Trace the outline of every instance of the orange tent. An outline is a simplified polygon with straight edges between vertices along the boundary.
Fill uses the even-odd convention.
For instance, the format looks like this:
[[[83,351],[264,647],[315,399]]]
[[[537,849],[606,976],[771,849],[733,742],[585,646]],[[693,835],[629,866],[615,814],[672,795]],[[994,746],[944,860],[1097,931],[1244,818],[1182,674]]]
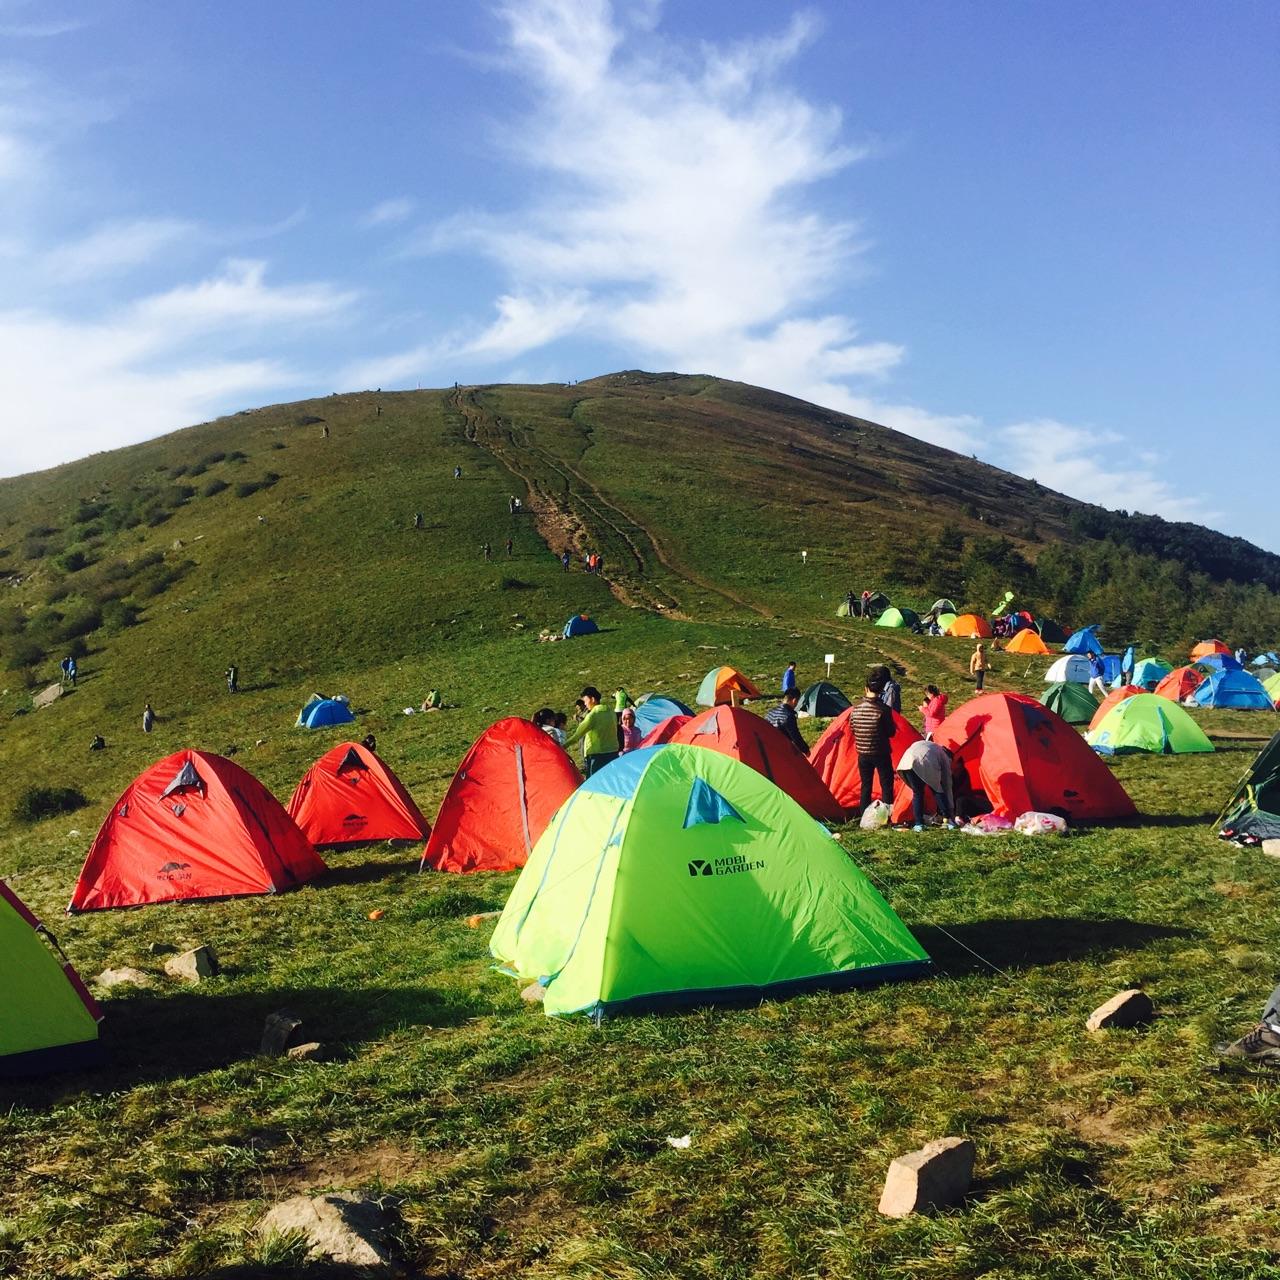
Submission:
[[[986,620],[977,615],[971,614],[960,615],[950,626],[947,633],[951,636],[970,638],[991,638],[994,632]]]
[[[1179,703],[1183,702],[1199,685],[1206,678],[1205,673],[1190,666],[1176,668],[1158,682],[1155,688],[1154,693]]]
[[[1096,728],[1102,720],[1116,704],[1133,696],[1147,692],[1144,687],[1136,685],[1125,685],[1108,693],[1102,700],[1090,721],[1086,732],[1090,732]]]
[[[564,749],[541,728],[517,716],[501,719],[483,733],[464,756],[445,795],[424,852],[422,866],[451,872],[506,871],[520,868],[556,811],[581,783],[581,775]]]
[[[1073,821],[1100,821],[1134,816],[1136,807],[1112,772],[1071,725],[1034,699],[1021,694],[989,693],[976,697],[951,714],[934,733],[934,740],[951,751],[959,792],[965,783],[974,791],[985,794],[995,814],[1012,819],[1026,811],[1054,812]],[[903,821],[911,811],[911,791],[900,781],[895,790],[893,820]]]
[[[1195,660],[1215,654],[1223,654],[1230,655],[1232,652],[1226,644],[1219,640],[1214,639],[1201,642],[1192,649],[1190,655],[1191,659]]]
[[[844,812],[810,763],[782,733],[759,716],[742,708],[720,706],[706,711],[679,728],[669,741],[703,747],[729,756],[751,766],[789,795],[815,818],[842,821]]]
[[[424,840],[430,832],[429,824],[395,774],[376,753],[361,744],[341,743],[316,761],[299,782],[287,807],[290,815],[314,845],[322,846],[379,840]]]
[[[744,675],[731,666],[720,666],[710,670],[701,682],[696,700],[698,705],[711,706],[729,704],[736,700],[758,699],[762,696],[758,688]]]
[[[254,777],[228,758],[186,749],[157,762],[138,776],[118,799],[95,838],[74,889],[69,911],[83,911],[170,901],[271,893],[299,886],[326,871],[325,864],[277,799]]]
[[[1023,628],[1005,645],[1005,652],[1027,655],[1051,654],[1052,650],[1048,647],[1038,633],[1033,628]]]
[[[850,723],[851,707],[830,723],[811,749],[809,758],[811,764],[841,806],[847,811],[856,810],[860,802],[860,781],[855,743]],[[892,758],[895,768],[907,746],[921,739],[921,734],[899,713],[893,712],[894,729],[890,744]],[[872,799],[882,799],[878,777],[873,782]]]

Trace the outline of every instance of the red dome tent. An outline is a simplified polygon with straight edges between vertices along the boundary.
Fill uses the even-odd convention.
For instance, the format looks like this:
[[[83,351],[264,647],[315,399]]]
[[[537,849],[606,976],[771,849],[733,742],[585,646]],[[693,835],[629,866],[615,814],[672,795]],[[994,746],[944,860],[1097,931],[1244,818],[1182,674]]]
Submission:
[[[810,763],[845,811],[856,809],[860,801],[860,782],[855,741],[849,723],[852,707],[833,720],[811,749],[809,757]],[[899,713],[893,712],[894,731],[890,743],[892,759],[895,767],[908,746],[921,739],[921,734]],[[882,799],[878,777],[873,782],[872,799]]]
[[[674,735],[681,727],[689,722],[694,717],[681,714],[676,714],[668,717],[655,726],[641,741],[640,748],[662,745],[670,741]]]
[[[441,805],[424,852],[422,866],[451,872],[506,871],[520,868],[552,817],[583,779],[569,755],[544,730],[517,716],[498,721],[477,739],[462,760]]]
[[[297,887],[323,873],[325,864],[274,796],[254,777],[228,758],[186,749],[155,763],[137,777],[117,801],[95,838],[77,882],[68,911],[83,911],[170,901],[272,893]]]
[[[841,807],[809,762],[781,732],[753,713],[737,707],[717,706],[697,716],[677,730],[669,742],[701,746],[735,758],[751,766],[789,795],[815,818],[841,822],[844,816]]]
[[[1159,695],[1180,703],[1193,693],[1205,678],[1204,672],[1192,666],[1182,666],[1174,669],[1159,681],[1154,692]]]
[[[300,780],[288,805],[288,813],[315,846],[337,845],[374,840],[424,840],[430,832],[429,824],[395,774],[375,752],[359,743],[341,743],[317,760]]]
[[[1137,809],[1115,776],[1071,725],[1034,699],[1021,694],[989,693],[975,697],[946,718],[933,736],[952,753],[956,775],[964,774],[973,790],[985,794],[995,814],[1012,819],[1026,811],[1054,812],[1073,821],[1100,821],[1134,816]],[[911,792],[900,782],[895,791],[894,820],[903,820],[911,810]]]

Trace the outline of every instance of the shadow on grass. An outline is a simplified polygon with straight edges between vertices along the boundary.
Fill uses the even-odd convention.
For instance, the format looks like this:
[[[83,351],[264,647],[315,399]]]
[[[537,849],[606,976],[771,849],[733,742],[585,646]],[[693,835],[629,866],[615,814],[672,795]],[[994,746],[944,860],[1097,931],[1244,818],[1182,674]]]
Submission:
[[[430,987],[282,988],[259,992],[219,992],[213,984],[208,995],[196,990],[160,997],[140,992],[105,1000],[101,1037],[103,1062],[97,1069],[33,1079],[0,1081],[0,1098],[35,1110],[88,1090],[96,1094],[131,1088],[139,1084],[175,1080],[234,1065],[257,1056],[267,1015],[285,1010],[302,1020],[301,1040],[323,1042],[338,1059],[366,1040],[377,1039],[403,1026],[453,1027],[489,1010],[489,1006],[459,992],[444,992]]]
[[[1119,919],[1044,917],[1040,918],[984,920],[945,926],[946,931],[934,926],[918,926],[913,933],[932,958],[937,972],[950,976],[991,972],[970,950],[1001,969],[1029,968],[1088,957],[1097,958],[1123,951],[1136,951],[1160,939],[1199,937],[1195,930]]]
[[[1200,814],[1142,814],[1134,818],[1116,822],[1110,825],[1117,829],[1207,827],[1214,823],[1219,815],[1219,809]]]
[[[360,863],[348,865],[335,864],[329,859],[331,851],[322,851],[322,855],[326,860],[327,872],[315,882],[315,888],[320,891],[327,887],[344,885],[355,886],[381,881],[397,875],[411,872],[416,874],[419,868],[420,854],[406,857],[398,862],[392,860]]]

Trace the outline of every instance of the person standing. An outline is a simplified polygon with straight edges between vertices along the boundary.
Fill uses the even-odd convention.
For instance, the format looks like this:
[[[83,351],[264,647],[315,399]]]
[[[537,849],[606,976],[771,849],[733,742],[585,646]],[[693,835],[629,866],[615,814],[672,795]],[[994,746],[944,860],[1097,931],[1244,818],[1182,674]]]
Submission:
[[[766,714],[765,719],[767,723],[778,729],[801,754],[807,757],[809,749],[799,729],[796,708],[800,696],[797,688],[793,685],[788,689],[784,689],[781,701]]]
[[[507,559],[511,559],[513,555],[513,539],[509,536],[505,542],[505,554]]]
[[[238,668],[232,663],[224,673],[226,681],[228,692],[233,694],[238,692]]]
[[[878,779],[882,798],[888,805],[893,803],[893,769],[890,744],[893,731],[892,713],[881,699],[888,675],[885,667],[872,667],[868,673],[862,698],[854,705],[848,722],[854,736],[860,783],[859,815],[865,811],[872,799],[873,781]]]
[[[880,700],[893,712],[901,713],[901,685],[893,678],[892,674],[888,674],[886,680],[884,689]]]
[[[1090,650],[1088,657],[1090,672],[1090,676],[1087,687],[1090,693],[1096,692],[1096,696],[1101,700],[1107,696],[1105,681],[1105,665],[1100,655]]]
[[[788,693],[797,689],[796,665],[795,661],[790,661],[783,673],[781,683],[781,691],[784,698]]]
[[[939,744],[922,739],[908,746],[899,759],[896,771],[912,792],[913,831],[923,831],[925,795],[926,789],[932,792],[939,811],[948,825],[959,825],[955,815],[951,754]]]
[[[800,553],[802,561],[802,565],[807,565],[807,560],[808,554],[807,549],[803,549]]]
[[[459,465],[455,465],[453,472],[453,479],[459,479],[462,477],[462,467]]]
[[[931,737],[945,718],[947,713],[948,695],[941,693],[936,685],[930,684],[925,687],[925,698],[920,707],[923,719],[924,733],[926,737]]]
[[[149,702],[145,703],[142,718],[142,726],[144,734],[150,734],[153,729],[155,721],[155,714]]]
[[[570,747],[580,740],[584,743],[584,774],[588,778],[618,757],[618,720],[613,711],[601,704],[601,693],[593,685],[583,688],[581,697],[584,713],[580,721],[566,736],[565,747]]]
[[[424,520],[423,513],[419,512],[416,512],[414,517],[413,526],[416,529],[421,530],[424,526]]]
[[[870,616],[870,609],[871,591],[868,589],[864,589],[861,595],[861,602],[860,616],[867,620]]]
[[[481,548],[484,561],[488,562],[491,561],[491,545],[488,541],[484,541]]]
[[[976,690],[982,693],[985,683],[985,678],[989,665],[984,643],[979,642],[971,658],[969,667],[970,673],[975,679]]]
[[[635,721],[635,713],[634,708],[628,707],[621,711],[619,733],[621,745],[620,754],[636,750],[640,745],[643,736]]]
[[[569,551],[566,549],[561,554],[560,559],[563,572],[568,572],[571,560]]]
[[[855,593],[851,588],[846,595],[846,602],[847,616],[852,619],[858,615],[858,600]]]

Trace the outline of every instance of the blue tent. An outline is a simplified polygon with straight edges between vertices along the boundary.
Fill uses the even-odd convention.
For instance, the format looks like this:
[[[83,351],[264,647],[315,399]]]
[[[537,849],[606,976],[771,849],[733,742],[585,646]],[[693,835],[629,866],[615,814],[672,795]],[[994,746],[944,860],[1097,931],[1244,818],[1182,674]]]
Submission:
[[[1104,669],[1103,680],[1114,687],[1118,687],[1123,682],[1122,671],[1122,660],[1121,655],[1103,654],[1099,651],[1094,651],[1099,653]]]
[[[694,716],[695,712],[681,701],[663,695],[646,694],[639,699],[634,709],[636,726],[641,732],[645,736],[664,721],[674,715]]]
[[[1068,639],[1063,647],[1063,653],[1087,655],[1091,651],[1099,654],[1103,653],[1103,646],[1095,632],[1095,626],[1089,626],[1076,631]]]
[[[1130,683],[1152,690],[1172,669],[1168,664],[1156,658],[1144,658],[1134,666]]]
[[[345,697],[328,698],[315,693],[307,702],[300,713],[296,725],[310,729],[352,722],[355,718]]]
[[[1191,696],[1192,701],[1201,706],[1216,708],[1274,710],[1272,701],[1263,685],[1252,675],[1238,668],[1219,670],[1208,676],[1196,689]]]
[[[1274,651],[1269,651],[1258,654],[1252,661],[1252,665],[1256,667],[1265,666],[1280,667],[1280,658]]]
[[[564,638],[569,638],[598,633],[599,629],[595,622],[585,614],[574,614],[565,624],[562,634]]]
[[[1237,671],[1243,669],[1233,655],[1213,653],[1196,660],[1193,665],[1206,667],[1216,670],[1230,670]]]

